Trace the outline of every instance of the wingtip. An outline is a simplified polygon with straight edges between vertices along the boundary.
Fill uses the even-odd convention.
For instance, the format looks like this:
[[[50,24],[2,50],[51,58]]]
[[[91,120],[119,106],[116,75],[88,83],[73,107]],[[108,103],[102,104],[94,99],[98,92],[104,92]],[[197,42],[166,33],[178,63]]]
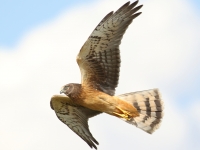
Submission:
[[[137,0],[133,2],[132,5],[136,6],[138,4],[139,0]]]
[[[141,8],[145,5],[142,4],[142,5],[137,6]]]
[[[139,13],[134,13],[136,14],[132,15],[132,19],[134,19],[143,13],[141,12],[137,12]]]
[[[89,142],[86,143],[90,146],[90,148],[94,149],[92,148],[95,148],[97,150],[97,146],[93,143],[92,144]],[[98,144],[97,143],[97,145],[98,145]]]
[[[118,9],[118,10],[122,10],[120,9],[125,8],[129,6],[130,5],[130,1],[127,2]]]

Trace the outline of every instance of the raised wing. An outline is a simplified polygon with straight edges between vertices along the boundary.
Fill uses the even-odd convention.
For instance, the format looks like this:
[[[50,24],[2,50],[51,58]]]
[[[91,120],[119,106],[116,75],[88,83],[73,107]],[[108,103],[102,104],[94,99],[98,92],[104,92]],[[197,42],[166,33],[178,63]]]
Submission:
[[[92,148],[94,147],[96,150],[97,148],[95,144],[99,144],[95,138],[94,138],[89,130],[88,124],[88,120],[89,118],[101,113],[101,112],[91,110],[87,108],[85,108],[81,106],[77,106],[77,105],[73,103],[69,97],[62,95],[54,95],[51,99],[51,107],[55,112],[58,118],[72,130],[80,137]]]
[[[88,39],[82,47],[77,57],[77,62],[81,71],[81,81],[83,86],[89,86],[104,92],[110,95],[114,95],[116,86],[117,87],[118,83],[120,68],[120,55],[119,46],[121,42],[122,37],[130,23],[131,23],[133,19],[140,15],[142,13],[136,13],[142,6],[135,7],[139,1],[132,3],[128,2],[118,9],[115,13],[111,12],[103,18],[101,22],[97,26]]]

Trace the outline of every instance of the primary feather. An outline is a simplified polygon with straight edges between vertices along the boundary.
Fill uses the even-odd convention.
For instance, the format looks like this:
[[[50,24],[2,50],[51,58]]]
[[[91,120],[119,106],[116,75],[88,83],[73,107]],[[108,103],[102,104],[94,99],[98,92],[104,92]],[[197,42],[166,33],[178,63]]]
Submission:
[[[82,47],[77,57],[77,61],[81,72],[81,78],[82,85],[86,86],[90,86],[94,88],[104,92],[110,95],[114,95],[116,86],[117,87],[118,83],[120,68],[120,61],[121,63],[120,56],[119,45],[121,44],[121,40],[126,30],[133,20],[135,18],[141,14],[142,12],[136,13],[142,6],[135,7],[139,1],[137,1],[133,3],[128,2],[118,9],[115,13],[111,12],[105,16],[102,20],[97,26],[89,37],[88,39]]]

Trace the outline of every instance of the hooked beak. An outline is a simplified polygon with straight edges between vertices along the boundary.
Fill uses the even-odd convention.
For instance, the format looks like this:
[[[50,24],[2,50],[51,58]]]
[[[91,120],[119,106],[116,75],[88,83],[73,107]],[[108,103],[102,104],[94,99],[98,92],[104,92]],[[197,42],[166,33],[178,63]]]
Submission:
[[[65,91],[63,87],[62,86],[60,93],[61,94],[66,92],[66,89]]]
[[[64,93],[64,90],[62,90],[61,89],[60,94]]]

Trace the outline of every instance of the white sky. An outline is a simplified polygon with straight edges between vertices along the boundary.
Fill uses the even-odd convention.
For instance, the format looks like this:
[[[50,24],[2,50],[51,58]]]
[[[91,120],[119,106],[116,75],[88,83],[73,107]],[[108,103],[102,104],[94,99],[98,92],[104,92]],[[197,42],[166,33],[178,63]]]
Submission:
[[[185,109],[175,98],[177,93],[181,93],[183,89],[190,89],[191,81],[196,82],[195,77],[191,80],[191,76],[196,77],[195,70],[199,71],[198,66],[200,60],[198,59],[200,46],[199,42],[200,36],[200,19],[187,0],[182,0],[170,1],[164,0],[160,1],[156,0],[148,0],[139,2],[145,6],[141,9],[142,15],[135,19],[125,34],[120,47],[122,59],[120,79],[116,94],[153,88],[160,88],[165,104],[165,114],[163,122],[160,128],[153,135],[149,135],[130,125],[116,118],[106,115],[100,115],[90,120],[89,124],[91,131],[100,144],[97,148],[101,150],[120,149],[151,149],[182,150],[191,148],[197,150],[200,145],[197,141],[200,137],[200,116],[199,118],[200,96],[195,99],[189,99],[192,104]],[[15,49],[11,51],[0,51],[0,94],[1,98],[0,103],[0,149],[9,150],[36,150],[75,149],[89,149],[87,144],[56,118],[54,112],[50,109],[49,102],[52,95],[58,94],[62,85],[72,82],[80,82],[80,75],[78,66],[75,60],[77,54],[83,44],[94,28],[107,13],[113,10],[117,10],[126,0],[103,0],[92,5],[78,6],[72,10],[65,12],[52,21],[34,29],[26,34]]]

